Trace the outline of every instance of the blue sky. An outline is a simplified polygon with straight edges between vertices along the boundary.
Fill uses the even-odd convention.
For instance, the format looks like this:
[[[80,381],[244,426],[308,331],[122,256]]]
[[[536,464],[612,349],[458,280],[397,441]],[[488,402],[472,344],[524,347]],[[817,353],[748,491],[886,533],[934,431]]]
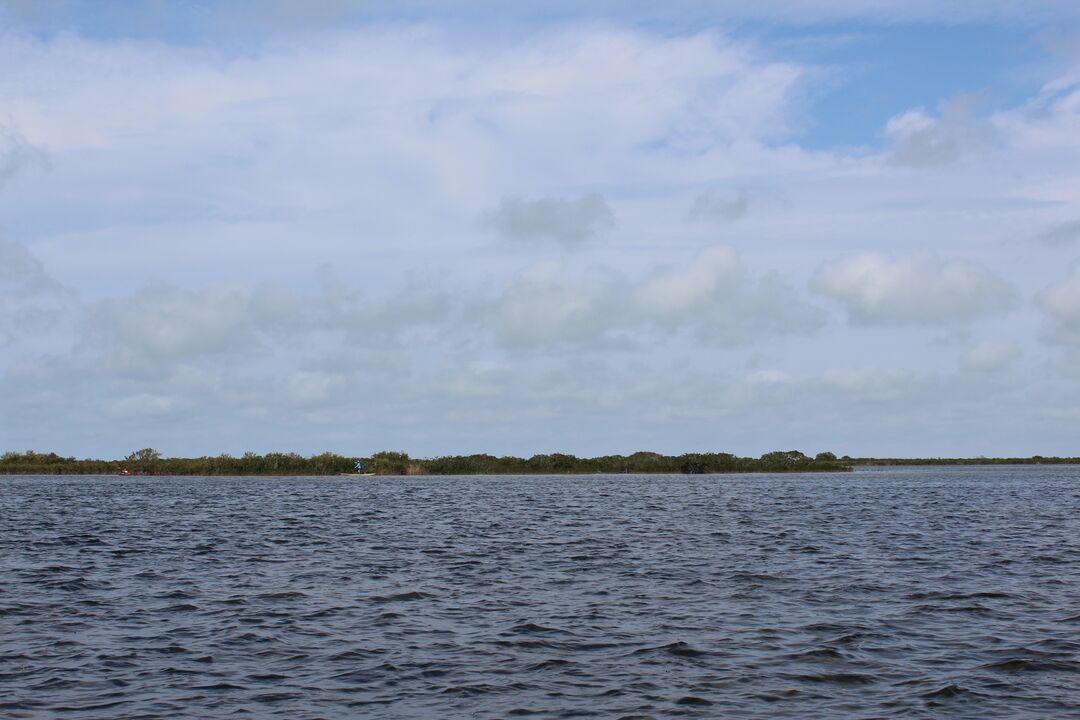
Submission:
[[[867,2],[653,3],[104,2],[0,0],[0,391],[0,448],[110,457],[151,445],[170,455],[279,450],[359,454],[395,447],[417,454],[725,450],[749,455],[779,448],[875,455],[1077,454],[1080,389],[1080,9],[1067,2]]]

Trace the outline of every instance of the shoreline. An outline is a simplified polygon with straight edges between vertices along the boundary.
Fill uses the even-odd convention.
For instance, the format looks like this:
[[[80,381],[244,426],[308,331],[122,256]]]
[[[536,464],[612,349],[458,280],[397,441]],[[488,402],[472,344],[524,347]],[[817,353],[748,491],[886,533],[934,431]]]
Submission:
[[[813,456],[794,450],[768,452],[758,457],[742,457],[727,452],[703,452],[672,455],[641,451],[626,455],[582,457],[561,453],[537,454],[527,458],[481,454],[415,458],[404,452],[384,451],[365,456],[345,456],[329,452],[308,456],[276,452],[260,455],[249,452],[241,456],[166,457],[153,448],[143,448],[122,459],[82,459],[32,451],[22,453],[8,452],[0,456],[0,475],[66,475],[135,477],[140,476],[171,477],[179,476],[292,477],[465,476],[712,475],[788,473],[827,473],[850,472],[856,468],[1060,465],[1080,465],[1080,458],[1036,455],[1029,457],[887,458],[838,456],[831,452],[820,452]]]
[[[372,473],[358,474],[327,472],[219,472],[197,473],[143,472],[84,472],[69,469],[35,470],[0,469],[0,476],[40,476],[147,478],[192,478],[207,477],[230,478],[347,478],[372,480],[390,477],[437,478],[446,477],[475,477],[479,478],[518,477],[608,477],[631,476],[679,477],[687,475],[716,476],[795,474],[829,475],[879,469],[913,467],[937,468],[988,467],[1080,466],[1080,461],[1068,459],[1059,461],[1023,462],[998,461],[976,462],[961,459],[936,462],[861,462],[830,469],[814,468],[798,468],[779,470],[748,469],[686,473],[677,471],[632,471],[626,472],[592,471],[536,472],[440,472]]]

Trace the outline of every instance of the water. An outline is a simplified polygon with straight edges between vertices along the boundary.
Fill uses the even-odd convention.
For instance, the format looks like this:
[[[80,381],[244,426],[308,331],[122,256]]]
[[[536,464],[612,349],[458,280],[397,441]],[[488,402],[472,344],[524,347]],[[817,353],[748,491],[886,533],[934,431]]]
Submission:
[[[92,478],[0,477],[0,718],[204,718],[246,715],[259,718],[628,717],[846,718],[947,716],[961,718],[1080,717],[1080,468],[989,468],[872,470],[848,475],[457,478]]]

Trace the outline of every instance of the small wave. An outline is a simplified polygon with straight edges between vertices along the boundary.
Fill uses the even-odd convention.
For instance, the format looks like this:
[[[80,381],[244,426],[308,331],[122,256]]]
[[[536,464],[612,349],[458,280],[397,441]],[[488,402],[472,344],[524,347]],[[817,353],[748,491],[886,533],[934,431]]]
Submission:
[[[655,653],[659,652],[678,657],[689,658],[694,658],[708,655],[707,652],[694,648],[687,643],[682,641],[676,641],[665,645],[649,648],[645,648],[634,651],[635,655]]]
[[[268,682],[289,679],[289,676],[276,673],[254,673],[246,676],[246,679],[259,682]]]
[[[171,644],[162,648],[156,648],[155,651],[162,654],[192,654],[192,651],[182,646],[174,644]]]
[[[939,688],[921,694],[921,697],[928,700],[933,700],[978,695],[970,690],[954,683],[950,683]]]
[[[546,640],[526,640],[495,640],[492,644],[499,647],[523,649],[547,649],[552,650],[565,649],[564,644]]]
[[[63,565],[48,565],[38,570],[38,572],[47,573],[73,572],[77,569],[74,567]]]
[[[532,671],[537,671],[577,665],[580,664],[570,660],[559,658],[550,658],[528,667],[527,670]]]
[[[273,592],[256,595],[257,599],[266,600],[284,600],[302,598],[307,596],[306,594],[300,591],[281,591],[277,592]]]
[[[879,679],[873,675],[864,673],[844,672],[837,673],[799,674],[780,673],[782,677],[804,682],[836,684],[841,685],[868,685],[877,683]]]
[[[707,699],[696,696],[688,696],[690,695],[679,698],[676,702],[677,705],[683,705],[706,706],[714,704]]]
[[[1011,658],[981,666],[987,669],[1008,672],[1046,672],[1050,671],[1061,672],[1080,672],[1080,662],[1054,659]]]
[[[527,634],[536,633],[564,633],[565,631],[556,628],[552,628],[533,623],[522,623],[512,627],[510,632]]]
[[[978,604],[974,604],[957,606],[937,605],[924,603],[910,607],[907,611],[908,614],[951,613],[989,614],[995,612],[991,608]]]
[[[116,700],[102,703],[92,703],[75,706],[57,706],[53,709],[57,712],[87,712],[104,710],[112,708],[131,702],[130,700]]]
[[[823,648],[817,648],[788,654],[787,657],[793,659],[797,659],[819,661],[838,660],[843,659],[844,655],[834,648],[825,647]]]
[[[486,694],[497,690],[499,688],[489,685],[470,685],[466,686],[453,686],[445,688],[441,692],[445,694],[474,695]]]
[[[155,598],[162,599],[194,599],[197,594],[186,591],[180,589],[154,595]]]
[[[411,591],[401,593],[379,596],[372,597],[373,602],[384,603],[422,600],[429,597],[429,595],[419,591]]]
[[[21,712],[43,707],[47,705],[45,701],[27,699],[16,701],[6,701],[0,700],[0,710],[8,710]]]
[[[358,649],[353,649],[340,652],[330,657],[331,660],[340,662],[352,660],[367,659],[374,655],[380,655],[385,653],[385,650],[378,649],[374,650]]]
[[[757,584],[770,584],[789,583],[789,579],[766,573],[760,573],[740,570],[729,574],[728,579],[733,582]]]
[[[109,585],[106,583],[94,581],[84,577],[74,578],[76,579],[58,581],[46,583],[46,587],[69,592],[106,589]]]
[[[357,669],[330,676],[334,679],[354,684],[365,684],[375,680],[380,679],[388,673],[398,673],[398,668],[390,663],[382,663],[382,664],[368,668]]]
[[[966,593],[956,592],[928,591],[920,591],[907,594],[906,598],[912,600],[925,600],[929,599],[958,601],[961,600],[984,599],[1000,599],[1013,597],[1010,593],[995,591],[983,591]]]
[[[61,677],[51,677],[39,683],[29,686],[36,691],[43,691],[56,690],[78,686],[82,684],[80,681]]]
[[[253,696],[252,700],[256,702],[267,703],[273,703],[291,700],[296,700],[304,697],[303,693],[295,692],[280,692],[276,693],[265,693]]]
[[[850,632],[856,629],[851,625],[842,625],[834,623],[819,622],[802,626],[802,630],[815,633],[837,633]]]

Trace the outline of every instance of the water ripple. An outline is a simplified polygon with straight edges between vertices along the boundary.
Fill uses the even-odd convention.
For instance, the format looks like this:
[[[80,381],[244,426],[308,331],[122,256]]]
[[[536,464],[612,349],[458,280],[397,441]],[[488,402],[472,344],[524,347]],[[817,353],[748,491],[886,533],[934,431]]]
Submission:
[[[945,716],[963,718],[1080,717],[1080,467],[877,469],[836,476],[417,478],[0,478],[0,717],[200,717],[365,718],[642,717],[836,718]]]

